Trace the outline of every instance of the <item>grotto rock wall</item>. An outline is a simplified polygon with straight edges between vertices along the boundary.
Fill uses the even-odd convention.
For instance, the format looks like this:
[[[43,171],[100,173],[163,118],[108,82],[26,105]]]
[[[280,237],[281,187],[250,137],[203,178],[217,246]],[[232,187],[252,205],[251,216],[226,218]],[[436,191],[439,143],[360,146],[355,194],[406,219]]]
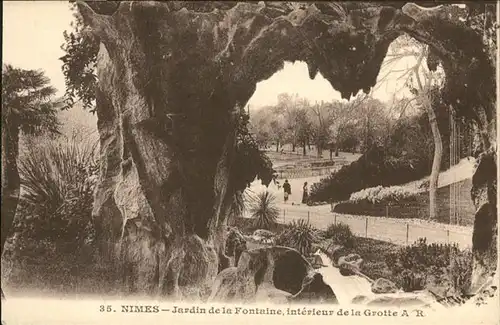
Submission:
[[[449,84],[445,90],[469,80],[470,75],[460,74],[463,62],[468,63],[473,59],[458,54],[455,48],[463,43],[450,44],[447,33],[439,33],[441,26],[462,29],[431,14],[421,15],[417,8],[353,2],[346,3],[218,2],[172,2],[134,1],[112,3],[106,8],[79,2],[79,9],[86,23],[101,42],[98,64],[99,88],[97,94],[97,108],[101,141],[101,178],[96,195],[94,215],[104,250],[111,256],[120,256],[124,285],[128,291],[200,297],[216,276],[218,261],[224,254],[225,223],[234,192],[247,186],[236,182],[231,168],[235,149],[235,124],[239,113],[255,90],[257,82],[267,79],[283,67],[284,61],[300,60],[307,63],[311,79],[320,72],[344,98],[349,98],[361,90],[368,92],[375,83],[383,60],[392,41],[405,32],[430,46],[442,61],[447,73],[462,79]],[[492,94],[477,91],[475,110],[483,128],[489,148],[493,142],[489,129],[493,104],[489,102]],[[483,66],[470,67],[479,74],[492,67],[490,62],[472,52]],[[482,250],[478,261],[491,252]],[[494,212],[488,196],[489,214]],[[450,100],[460,92],[450,92]],[[199,266],[196,270],[189,266],[193,263]],[[485,87],[491,82],[487,75]]]

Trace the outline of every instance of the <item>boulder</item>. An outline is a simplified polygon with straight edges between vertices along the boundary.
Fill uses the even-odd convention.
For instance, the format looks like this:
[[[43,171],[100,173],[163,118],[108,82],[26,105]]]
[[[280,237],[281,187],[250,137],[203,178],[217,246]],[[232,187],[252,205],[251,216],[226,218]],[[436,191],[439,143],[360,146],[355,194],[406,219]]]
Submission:
[[[341,245],[336,244],[332,239],[328,239],[328,240],[321,241],[318,246],[318,250],[319,249],[332,259],[334,266],[338,266],[338,261],[341,256],[345,255],[345,247]]]
[[[272,244],[276,236],[273,232],[267,230],[261,229],[257,229],[259,230],[255,230],[251,237],[253,240],[259,243],[266,244]]]
[[[240,256],[243,251],[247,250],[247,241],[244,235],[238,229],[234,227],[230,227],[228,233],[225,243],[225,255],[230,258],[232,258],[232,265],[237,266]]]
[[[258,236],[264,238],[272,238],[276,235],[271,231],[263,229],[258,229],[253,232],[253,236]]]
[[[292,296],[287,299],[291,302],[310,303],[322,303],[339,304],[335,294],[330,286],[325,283],[322,274],[313,272],[311,272],[304,278],[301,290],[296,294]]]
[[[349,254],[346,256],[341,256],[338,260],[338,266],[340,270],[340,273],[345,276],[353,275],[359,272],[360,272],[361,266],[363,262],[363,259],[357,254]]]
[[[310,258],[308,258],[308,260],[315,269],[327,266],[328,265],[325,265],[323,260],[320,255],[315,254]]]
[[[237,267],[232,267],[222,271],[216,278],[209,300],[213,302],[271,302],[275,303],[296,302],[326,302],[333,303],[337,302],[334,292],[324,281],[322,275],[314,271],[312,267],[296,250],[279,246],[274,246],[246,251],[242,253]]]
[[[395,293],[399,291],[398,287],[391,281],[384,278],[379,278],[374,282],[372,283],[371,288],[372,292],[378,294]]]

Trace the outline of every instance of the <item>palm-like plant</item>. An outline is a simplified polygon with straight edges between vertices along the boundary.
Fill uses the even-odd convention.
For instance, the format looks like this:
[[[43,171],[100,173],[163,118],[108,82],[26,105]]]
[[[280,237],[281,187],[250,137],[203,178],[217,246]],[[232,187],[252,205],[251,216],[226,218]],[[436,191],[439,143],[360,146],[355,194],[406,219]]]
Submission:
[[[19,152],[19,133],[32,134],[39,134],[47,131],[52,132],[58,132],[59,126],[56,113],[57,103],[51,99],[57,91],[50,85],[50,81],[42,71],[26,70],[15,68],[10,65],[3,65],[2,74],[2,188],[1,215],[1,251],[3,252],[4,244],[11,227],[17,207],[20,191],[20,181],[17,163]]]
[[[249,211],[251,216],[254,220],[254,227],[261,229],[272,229],[276,224],[279,214],[279,210],[276,205],[276,198],[271,192],[266,191],[260,193],[257,195],[249,195]]]
[[[61,240],[66,247],[70,242],[78,247],[87,234],[85,228],[90,223],[94,189],[97,179],[98,170],[97,143],[94,139],[85,139],[70,137],[50,141],[35,139],[19,161],[19,169],[23,191],[18,208],[22,211],[21,215],[30,216],[29,223],[36,224],[36,231],[27,234],[29,238],[46,239],[56,241]],[[29,227],[21,227],[23,231],[34,231]],[[24,222],[21,217],[19,222]]]
[[[301,219],[302,220],[294,221],[288,225],[288,226],[278,237],[276,241],[277,245],[290,247],[298,250],[301,254],[305,256],[309,256],[312,251],[314,245],[320,241],[320,237],[317,229],[312,226],[307,220]]]

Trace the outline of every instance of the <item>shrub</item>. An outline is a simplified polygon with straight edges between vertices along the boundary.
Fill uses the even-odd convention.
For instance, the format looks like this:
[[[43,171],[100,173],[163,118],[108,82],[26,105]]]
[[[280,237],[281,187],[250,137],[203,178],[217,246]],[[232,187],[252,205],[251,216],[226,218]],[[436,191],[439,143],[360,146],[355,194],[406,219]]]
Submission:
[[[428,170],[409,158],[393,157],[383,148],[379,146],[375,146],[371,148],[356,161],[343,167],[335,173],[328,177],[321,180],[312,186],[310,199],[313,201],[327,201],[332,202],[348,200],[351,194],[360,190],[380,185],[386,186],[402,184],[419,178],[425,175]]]
[[[277,245],[290,247],[295,249],[305,256],[309,256],[312,252],[313,246],[320,241],[318,230],[305,220],[302,219],[298,221],[294,221],[288,225],[287,229],[280,233],[276,239],[275,244]]]
[[[271,193],[267,191],[259,193],[257,196],[249,196],[250,200],[249,205],[249,212],[251,213],[251,217],[254,219],[254,227],[260,229],[271,229],[275,227],[279,214],[279,210],[276,205],[276,197]]]
[[[448,270],[455,292],[462,294],[466,294],[470,286],[471,282],[472,273],[473,265],[473,258],[471,250],[466,250],[461,252],[456,252],[452,255],[450,263]]]
[[[389,187],[377,186],[378,187],[367,188],[352,194],[351,195],[349,200],[356,203],[362,202],[373,203],[395,203],[417,197],[417,193],[406,188],[401,186],[393,186]]]
[[[424,190],[428,190],[430,186],[430,181],[431,180],[427,179],[422,181],[421,182],[418,186],[419,189]]]
[[[410,270],[404,269],[398,277],[400,285],[405,292],[411,292],[424,289],[426,284],[426,280],[427,278],[425,274],[421,272],[417,272]]]
[[[326,231],[325,236],[327,238],[331,238],[334,243],[341,245],[348,248],[353,248],[355,243],[355,237],[352,232],[349,226],[345,224],[341,223],[337,223],[329,225]]]
[[[469,286],[472,270],[472,254],[468,251],[461,251],[456,244],[427,244],[425,239],[420,239],[412,245],[401,248],[397,251],[386,255],[385,260],[387,265],[396,277],[398,283],[405,291],[420,290],[424,287],[427,280],[432,278],[434,282],[441,283],[446,281],[450,282],[453,290],[458,293],[464,293]]]
[[[55,244],[56,249],[72,252],[86,244],[92,240],[93,230],[91,219],[91,215],[93,200],[93,193],[97,180],[98,169],[97,156],[97,142],[90,140],[84,140],[75,136],[70,138],[61,138],[49,141],[37,140],[28,147],[20,158],[19,169],[21,179],[22,193],[19,204],[17,222],[15,227],[21,238],[19,249],[25,248],[29,242],[49,241]]]

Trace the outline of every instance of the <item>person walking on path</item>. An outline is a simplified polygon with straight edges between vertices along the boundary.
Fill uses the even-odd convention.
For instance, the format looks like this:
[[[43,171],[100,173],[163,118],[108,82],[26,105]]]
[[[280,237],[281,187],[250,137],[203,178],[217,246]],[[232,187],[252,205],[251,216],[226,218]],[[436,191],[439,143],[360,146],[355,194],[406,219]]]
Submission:
[[[291,186],[287,179],[286,179],[283,185],[284,193],[284,202],[286,203],[288,200],[290,194],[291,196]]]
[[[308,186],[307,188],[308,183],[306,181],[303,186],[303,190],[302,203],[305,204],[307,203],[308,197]]]

